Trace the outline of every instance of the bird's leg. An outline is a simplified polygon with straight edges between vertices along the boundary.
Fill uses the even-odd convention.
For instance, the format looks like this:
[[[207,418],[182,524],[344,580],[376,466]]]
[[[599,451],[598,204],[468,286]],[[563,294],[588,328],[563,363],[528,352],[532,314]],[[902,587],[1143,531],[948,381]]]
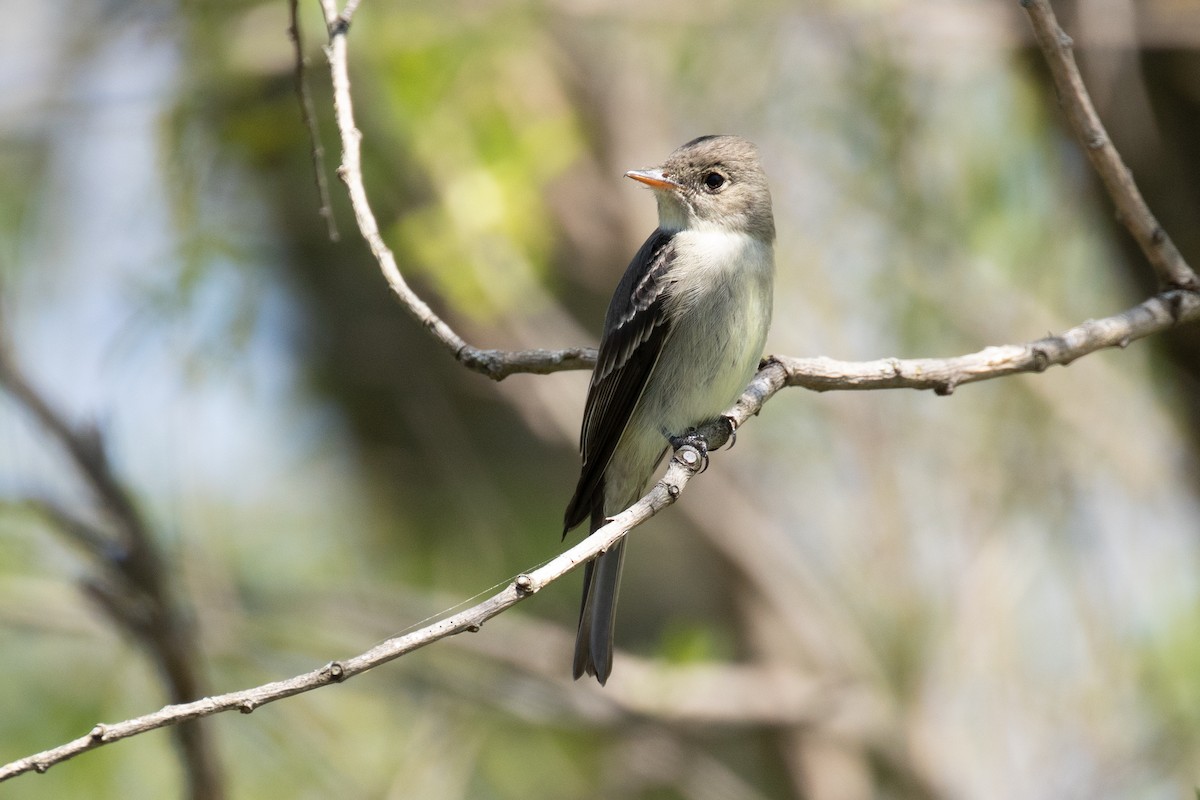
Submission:
[[[728,448],[731,449],[736,444],[737,432],[737,425],[734,419],[727,415],[722,415],[719,419],[727,425],[729,429],[728,440]]]

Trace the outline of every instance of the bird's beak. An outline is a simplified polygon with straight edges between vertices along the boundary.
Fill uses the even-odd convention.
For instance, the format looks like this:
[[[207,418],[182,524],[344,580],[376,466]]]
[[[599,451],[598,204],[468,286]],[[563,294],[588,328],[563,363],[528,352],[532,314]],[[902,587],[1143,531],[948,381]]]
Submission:
[[[625,176],[657,190],[673,190],[682,188],[682,185],[664,175],[662,169],[648,169],[644,170],[632,170],[625,173]]]

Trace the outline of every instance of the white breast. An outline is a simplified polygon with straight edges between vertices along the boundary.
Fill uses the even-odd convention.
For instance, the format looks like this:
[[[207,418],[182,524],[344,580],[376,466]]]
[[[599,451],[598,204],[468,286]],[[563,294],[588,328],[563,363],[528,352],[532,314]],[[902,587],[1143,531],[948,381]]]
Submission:
[[[751,378],[763,353],[772,307],[773,279],[773,246],[746,234],[712,230],[688,230],[677,233],[672,244],[679,249],[667,280],[671,283],[671,332],[606,473],[606,511],[616,512],[640,495],[666,445],[665,436],[684,434],[688,429],[712,420],[732,405]]]
[[[772,312],[773,278],[773,246],[745,233],[701,229],[682,231],[675,236],[678,267],[671,270],[672,331],[652,380],[676,382],[681,386],[664,408],[647,410],[651,415],[658,414],[673,434],[713,418],[729,407],[748,383],[761,359]]]

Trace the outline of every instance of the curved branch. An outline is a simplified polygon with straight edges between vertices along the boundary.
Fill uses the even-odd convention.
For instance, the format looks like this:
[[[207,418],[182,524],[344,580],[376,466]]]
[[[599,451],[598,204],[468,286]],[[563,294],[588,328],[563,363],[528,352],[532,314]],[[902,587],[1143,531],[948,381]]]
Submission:
[[[347,50],[348,15],[354,10],[349,4],[343,15],[339,15],[335,0],[320,0],[331,40],[326,50],[331,71],[335,114],[343,149],[342,163],[337,174],[346,185],[357,224],[390,288],[405,309],[432,334],[435,339],[466,367],[498,381],[514,373],[546,374],[562,370],[591,368],[595,354],[589,349],[503,351],[480,349],[469,344],[446,323],[407,283],[397,264],[394,254],[384,241],[366,193],[361,166],[361,133],[356,126],[350,89]]]
[[[1037,42],[1050,69],[1060,101],[1071,127],[1103,182],[1117,209],[1119,219],[1131,233],[1165,287],[1200,290],[1200,281],[1148,207],[1122,158],[1112,143],[1094,108],[1073,56],[1073,41],[1059,26],[1048,0],[1020,0],[1030,19]]]

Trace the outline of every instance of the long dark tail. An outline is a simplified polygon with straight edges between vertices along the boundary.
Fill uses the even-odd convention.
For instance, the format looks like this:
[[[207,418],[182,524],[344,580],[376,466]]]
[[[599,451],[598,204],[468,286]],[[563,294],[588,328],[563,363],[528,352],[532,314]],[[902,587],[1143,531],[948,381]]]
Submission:
[[[614,616],[624,556],[625,540],[623,539],[585,566],[583,596],[573,664],[573,672],[575,680],[586,674],[595,676],[601,685],[605,684],[612,669]],[[593,516],[592,530],[604,524],[605,520],[601,514]]]

